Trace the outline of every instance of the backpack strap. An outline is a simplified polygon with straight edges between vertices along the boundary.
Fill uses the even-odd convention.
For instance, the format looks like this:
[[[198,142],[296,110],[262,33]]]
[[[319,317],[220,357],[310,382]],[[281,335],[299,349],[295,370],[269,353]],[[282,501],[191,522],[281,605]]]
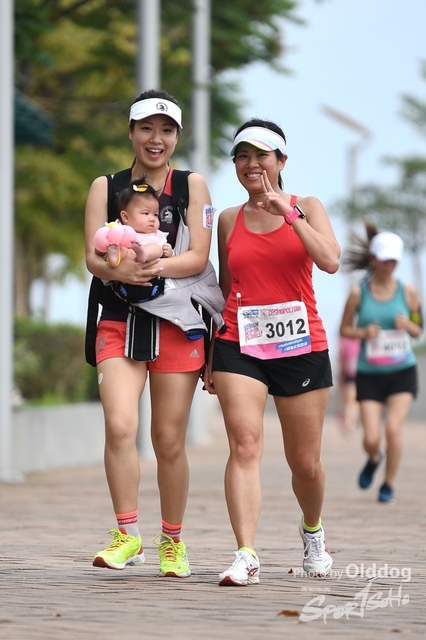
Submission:
[[[186,212],[189,201],[189,197],[188,176],[192,173],[191,171],[174,169],[171,178],[172,195],[174,210],[174,219],[177,227],[181,219],[185,225],[186,222]]]
[[[116,220],[118,216],[117,205],[117,197],[119,192],[128,185],[131,180],[132,169],[128,168],[113,175],[107,175],[108,185],[108,222],[112,222]]]
[[[94,367],[96,366],[96,346],[97,324],[99,309],[99,302],[104,285],[100,279],[94,276],[93,275],[91,282],[89,292],[86,322],[85,343],[85,358],[87,363]]]
[[[89,291],[86,323],[85,346],[85,356],[86,362],[92,366],[96,367],[96,340],[99,309],[99,304],[105,302],[107,295],[110,299],[110,301],[116,309],[117,305],[123,306],[127,305],[121,301],[111,292],[109,288],[105,287],[101,279],[93,275]],[[130,182],[131,176],[131,167],[112,175],[110,174],[106,175],[107,181],[107,209],[108,223],[117,219],[117,193]]]

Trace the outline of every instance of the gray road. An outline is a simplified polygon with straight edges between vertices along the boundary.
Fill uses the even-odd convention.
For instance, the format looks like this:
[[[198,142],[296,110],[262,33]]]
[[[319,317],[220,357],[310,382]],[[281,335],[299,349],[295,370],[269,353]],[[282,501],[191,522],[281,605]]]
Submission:
[[[228,455],[221,417],[217,412],[213,441],[209,446],[190,449],[191,483],[184,533],[193,572],[191,578],[180,580],[157,577],[157,551],[151,540],[159,529],[159,505],[154,461],[143,461],[140,495],[140,517],[147,561],[144,566],[117,572],[91,567],[92,555],[110,541],[107,532],[114,522],[102,466],[34,474],[23,485],[0,485],[1,520],[0,525],[2,561],[0,571],[0,638],[7,640],[72,640],[209,639],[225,638],[247,640],[298,638],[392,638],[400,632],[413,637],[426,635],[425,475],[426,443],[424,422],[409,422],[405,432],[405,453],[396,489],[397,504],[385,505],[376,502],[380,473],[372,489],[362,492],[356,485],[356,476],[364,462],[359,431],[347,440],[339,432],[332,417],[328,417],[324,433],[323,458],[327,472],[327,489],[323,515],[328,544],[334,559],[333,575],[325,580],[314,580],[301,576],[302,547],[298,533],[299,509],[291,490],[289,471],[284,463],[278,425],[273,415],[268,413],[265,425],[265,451],[262,464],[263,504],[256,545],[261,562],[261,584],[245,588],[218,588],[216,575],[233,561],[234,540],[228,521],[223,492],[223,469]]]

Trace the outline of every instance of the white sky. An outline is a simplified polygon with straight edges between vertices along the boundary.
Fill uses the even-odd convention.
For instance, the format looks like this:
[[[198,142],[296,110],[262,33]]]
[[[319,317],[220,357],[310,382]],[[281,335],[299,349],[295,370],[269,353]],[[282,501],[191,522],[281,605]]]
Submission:
[[[408,155],[416,152],[426,156],[426,141],[398,115],[401,105],[401,94],[408,93],[426,100],[426,82],[420,77],[420,60],[426,59],[426,0],[325,0],[320,3],[304,0],[298,13],[309,22],[305,27],[283,24],[285,40],[291,49],[283,61],[293,72],[292,76],[275,73],[263,65],[255,65],[233,77],[240,80],[244,117],[262,117],[278,122],[286,133],[289,158],[283,176],[286,190],[301,195],[316,195],[328,207],[338,198],[347,194],[347,148],[360,140],[357,134],[327,117],[320,111],[320,105],[325,104],[346,114],[372,131],[374,137],[358,155],[357,182],[391,183],[395,176],[394,170],[381,164],[380,159],[386,155]],[[348,287],[347,278],[339,274],[332,276],[316,271],[315,279],[318,306],[327,330],[332,351]],[[54,289],[52,300],[52,321],[67,320],[81,325],[85,322],[87,287],[77,286],[69,282],[66,287]],[[214,205],[219,213],[223,208],[244,202],[244,193],[235,176],[231,158],[209,181]],[[333,226],[340,243],[345,246],[346,231],[343,222],[332,217]],[[404,279],[412,281],[410,258],[406,256],[397,273]],[[215,263],[216,243],[212,247],[212,259]],[[34,290],[35,298],[41,295],[41,291]]]

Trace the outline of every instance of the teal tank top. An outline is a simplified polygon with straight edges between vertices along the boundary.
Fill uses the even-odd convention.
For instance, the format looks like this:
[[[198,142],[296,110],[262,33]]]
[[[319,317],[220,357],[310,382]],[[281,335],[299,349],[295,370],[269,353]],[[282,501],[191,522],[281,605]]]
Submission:
[[[385,301],[378,301],[371,295],[368,282],[364,280],[361,284],[361,299],[358,311],[358,326],[363,328],[372,323],[377,322],[383,330],[395,330],[395,318],[402,312],[409,318],[410,312],[405,296],[403,283],[399,281],[395,296],[391,300]],[[398,364],[373,364],[367,361],[366,352],[366,341],[362,339],[357,369],[361,373],[389,373],[405,369],[416,365],[416,358],[412,348],[410,339],[409,356]]]

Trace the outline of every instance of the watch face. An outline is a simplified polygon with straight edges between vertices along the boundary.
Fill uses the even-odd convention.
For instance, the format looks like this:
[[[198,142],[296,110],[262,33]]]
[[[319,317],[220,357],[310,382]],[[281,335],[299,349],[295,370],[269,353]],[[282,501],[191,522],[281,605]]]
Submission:
[[[306,215],[300,207],[296,204],[294,207],[294,209],[298,211],[299,213],[298,217],[302,217],[300,218],[304,219],[306,218]]]

